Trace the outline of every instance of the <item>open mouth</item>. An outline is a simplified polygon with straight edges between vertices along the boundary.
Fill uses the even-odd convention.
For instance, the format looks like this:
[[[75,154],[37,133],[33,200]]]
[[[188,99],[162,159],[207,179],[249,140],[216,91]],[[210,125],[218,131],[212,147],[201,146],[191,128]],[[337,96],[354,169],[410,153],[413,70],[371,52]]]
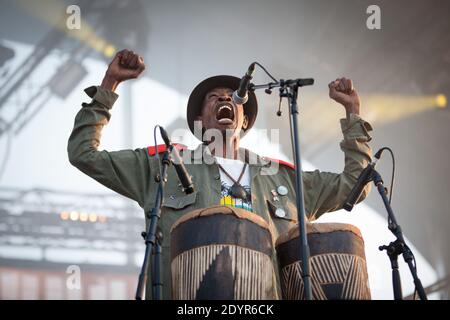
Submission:
[[[222,104],[218,105],[216,113],[216,120],[217,120],[219,124],[223,124],[225,125],[232,124],[234,120],[234,110],[232,105],[228,103],[224,103],[226,104]]]

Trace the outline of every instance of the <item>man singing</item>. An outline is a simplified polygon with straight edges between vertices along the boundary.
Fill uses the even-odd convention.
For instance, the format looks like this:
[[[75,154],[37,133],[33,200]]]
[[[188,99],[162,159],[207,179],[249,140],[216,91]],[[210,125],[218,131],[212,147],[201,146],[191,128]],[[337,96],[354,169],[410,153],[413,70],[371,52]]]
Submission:
[[[184,159],[188,159],[185,167],[193,178],[195,192],[187,195],[181,190],[174,168],[169,166],[161,217],[159,225],[163,233],[163,264],[164,298],[171,299],[170,250],[170,230],[175,221],[185,214],[196,209],[220,205],[242,208],[262,217],[272,229],[276,238],[297,224],[295,193],[295,172],[289,164],[262,157],[240,147],[240,140],[252,127],[257,117],[257,100],[253,92],[249,92],[249,99],[243,106],[232,101],[232,92],[238,88],[240,79],[232,76],[214,76],[199,83],[190,95],[187,108],[187,120],[190,129],[202,142],[195,151],[184,150]],[[109,65],[101,85],[84,90],[93,100],[89,103],[84,103],[76,117],[74,127],[68,143],[69,162],[83,172],[107,187],[136,201],[147,212],[153,208],[158,184],[159,164],[156,154],[164,148],[143,148],[134,150],[108,151],[98,151],[102,129],[110,120],[110,110],[118,97],[114,92],[121,82],[138,77],[145,69],[144,58],[129,50],[121,50]],[[340,145],[345,155],[345,165],[342,174],[316,171],[303,173],[305,211],[308,221],[313,221],[324,213],[340,209],[361,172],[371,160],[371,149],[367,143],[371,140],[369,133],[372,129],[369,123],[360,118],[360,99],[350,79],[341,78],[329,83],[329,96],[345,108],[346,118],[339,120],[344,138]],[[279,166],[270,174],[264,173],[274,162]],[[368,186],[359,201],[366,197],[369,191]],[[151,290],[147,290],[146,298],[151,297]],[[147,283],[147,289],[151,289],[151,285]],[[200,128],[195,126],[200,123]]]

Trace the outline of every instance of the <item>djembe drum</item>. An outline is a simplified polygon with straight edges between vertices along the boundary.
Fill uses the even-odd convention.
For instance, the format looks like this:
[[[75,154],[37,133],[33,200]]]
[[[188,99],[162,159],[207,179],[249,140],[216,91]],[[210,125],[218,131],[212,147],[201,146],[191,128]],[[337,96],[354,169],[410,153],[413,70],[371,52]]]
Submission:
[[[172,291],[173,299],[276,299],[276,279],[272,257],[273,251],[273,240],[267,224],[262,218],[255,214],[242,209],[220,206],[215,206],[210,208],[196,210],[183,216],[175,222],[171,230],[171,257]]]
[[[307,228],[307,236],[310,249],[310,265],[312,296],[314,300],[340,300],[344,299],[354,300],[371,299],[364,249],[364,242],[359,229],[352,225],[339,223],[308,223]],[[280,273],[280,277],[283,299],[296,300],[304,299],[299,231],[298,225],[278,238],[276,243],[276,247]]]

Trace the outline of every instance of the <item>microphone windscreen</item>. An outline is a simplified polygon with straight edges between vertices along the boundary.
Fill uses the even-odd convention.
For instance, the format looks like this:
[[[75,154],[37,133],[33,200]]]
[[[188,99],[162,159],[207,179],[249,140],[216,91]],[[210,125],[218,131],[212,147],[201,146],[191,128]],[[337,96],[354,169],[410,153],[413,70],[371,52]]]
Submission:
[[[160,132],[161,136],[164,141],[166,145],[167,146],[171,145],[171,143],[167,133],[165,129],[161,126],[158,128],[160,128]]]

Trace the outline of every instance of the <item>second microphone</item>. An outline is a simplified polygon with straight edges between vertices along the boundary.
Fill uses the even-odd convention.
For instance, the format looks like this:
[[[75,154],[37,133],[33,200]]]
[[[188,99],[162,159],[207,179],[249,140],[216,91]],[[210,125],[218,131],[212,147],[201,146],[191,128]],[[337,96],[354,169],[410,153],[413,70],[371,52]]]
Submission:
[[[178,178],[182,186],[183,190],[186,194],[190,194],[194,192],[194,185],[192,179],[187,170],[177,149],[171,142],[169,138],[167,133],[163,127],[159,126],[161,136],[165,143],[168,150],[172,157],[172,162],[174,166],[177,173]]]

